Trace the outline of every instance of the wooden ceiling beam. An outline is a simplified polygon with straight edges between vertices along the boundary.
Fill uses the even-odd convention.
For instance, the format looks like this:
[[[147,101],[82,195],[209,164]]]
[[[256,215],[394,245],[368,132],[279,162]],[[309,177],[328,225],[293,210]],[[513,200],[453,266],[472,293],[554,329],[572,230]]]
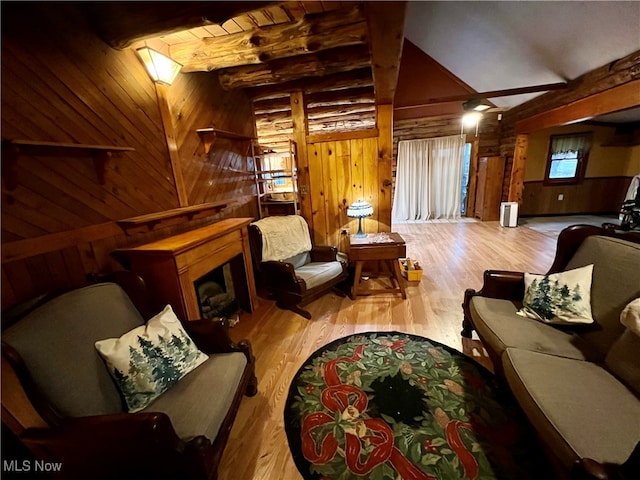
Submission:
[[[371,69],[368,64],[367,66],[359,69],[328,75],[321,78],[307,78],[303,80],[297,80],[276,85],[269,85],[249,88],[245,89],[245,93],[255,101],[288,95],[290,92],[301,90],[307,95],[325,91],[333,91],[374,85],[371,73]]]
[[[393,104],[396,89],[404,39],[404,29],[407,5],[407,1],[377,1],[375,2],[366,2],[365,11],[369,28],[372,70],[375,89],[376,102],[380,105],[387,104]]]
[[[367,24],[363,16],[362,6],[348,9],[334,10],[320,14],[306,15],[297,22],[274,25],[230,35],[207,38],[172,45],[169,51],[172,58],[183,65],[182,72],[211,71],[238,66],[261,64],[278,59],[307,54],[344,46],[366,44],[368,40]]]
[[[516,134],[530,133],[537,130],[586,120],[595,116],[629,108],[640,106],[640,80],[635,80],[589,96],[519,121],[515,125]]]
[[[137,41],[181,31],[200,26],[223,23],[227,20],[241,14],[254,10],[267,8],[272,2],[253,1],[225,2],[147,2],[143,1],[123,2],[99,1],[101,2],[82,2],[81,7],[101,38],[108,44],[116,49],[124,49]]]
[[[368,49],[365,45],[357,45],[327,50],[316,53],[281,59],[259,65],[251,65],[224,69],[219,72],[220,85],[226,90],[276,84],[305,78],[321,76],[363,68],[371,64]]]
[[[456,95],[452,96],[429,99],[424,103],[417,105],[396,106],[393,110],[403,110],[419,108],[432,105],[472,100],[475,99],[483,99],[500,97],[539,92],[555,90],[566,89],[568,85],[566,82],[555,83],[508,89],[490,91]]]

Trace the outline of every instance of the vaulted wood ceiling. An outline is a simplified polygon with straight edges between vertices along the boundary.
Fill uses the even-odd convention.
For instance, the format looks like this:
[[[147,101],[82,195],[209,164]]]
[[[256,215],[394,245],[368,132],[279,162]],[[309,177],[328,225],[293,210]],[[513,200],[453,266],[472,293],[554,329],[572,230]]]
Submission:
[[[282,144],[290,138],[293,130],[289,92],[302,89],[305,95],[310,134],[343,130],[367,129],[375,126],[375,104],[393,104],[404,35],[406,2],[290,1],[273,3],[263,2],[100,2],[88,5],[87,11],[101,37],[114,48],[138,48],[145,44],[163,52],[183,65],[182,73],[209,72],[217,75],[223,89],[243,89],[253,99],[257,131],[261,143],[271,146]]]

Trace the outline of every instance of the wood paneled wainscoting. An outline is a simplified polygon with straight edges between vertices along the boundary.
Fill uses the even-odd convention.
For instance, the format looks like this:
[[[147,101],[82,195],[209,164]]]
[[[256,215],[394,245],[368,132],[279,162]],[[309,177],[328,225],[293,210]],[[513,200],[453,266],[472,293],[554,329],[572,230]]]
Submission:
[[[606,214],[619,212],[632,177],[615,177],[602,177],[586,178],[579,185],[559,185],[545,186],[543,181],[524,182],[524,188],[523,200],[520,210],[520,215],[585,214]],[[559,195],[562,195],[562,200],[559,200]]]

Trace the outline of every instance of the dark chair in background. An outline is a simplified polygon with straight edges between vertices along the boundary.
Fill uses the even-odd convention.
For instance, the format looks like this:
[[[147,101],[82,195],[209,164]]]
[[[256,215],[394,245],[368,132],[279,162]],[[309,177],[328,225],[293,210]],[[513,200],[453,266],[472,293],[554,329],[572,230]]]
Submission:
[[[301,307],[333,289],[343,297],[345,292],[334,288],[348,279],[347,258],[338,253],[336,246],[313,246],[306,221],[301,216],[275,216],[265,218],[249,225],[248,230],[251,249],[258,285],[268,291],[274,298],[278,307],[290,310],[308,319],[312,315]]]

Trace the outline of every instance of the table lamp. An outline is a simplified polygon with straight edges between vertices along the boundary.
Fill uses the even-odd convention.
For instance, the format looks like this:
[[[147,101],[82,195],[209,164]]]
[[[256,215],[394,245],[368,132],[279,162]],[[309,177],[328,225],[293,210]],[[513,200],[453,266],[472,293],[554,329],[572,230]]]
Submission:
[[[366,236],[362,229],[362,219],[369,216],[373,215],[373,207],[365,201],[356,201],[347,208],[347,216],[351,218],[358,218],[359,221],[358,232],[353,236],[357,238],[361,238]]]

